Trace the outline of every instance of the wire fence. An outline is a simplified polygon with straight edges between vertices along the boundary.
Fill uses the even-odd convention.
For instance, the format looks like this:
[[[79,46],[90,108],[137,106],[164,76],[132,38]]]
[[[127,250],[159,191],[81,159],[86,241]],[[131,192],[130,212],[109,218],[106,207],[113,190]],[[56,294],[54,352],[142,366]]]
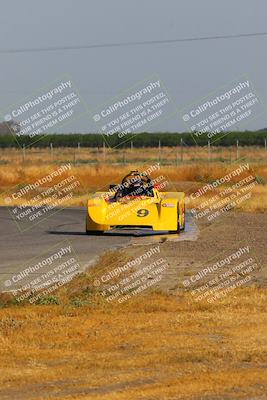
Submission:
[[[264,147],[246,146],[240,146],[238,139],[233,146],[221,147],[223,146],[213,146],[209,141],[205,147],[193,146],[188,146],[182,139],[179,145],[174,147],[168,147],[162,146],[160,140],[157,147],[153,147],[135,148],[133,141],[130,147],[112,149],[106,146],[104,142],[101,147],[84,147],[79,143],[74,147],[63,147],[65,148],[54,147],[51,142],[49,146],[41,148],[28,148],[25,146],[19,149],[11,148],[0,149],[0,164],[12,163],[29,164],[43,164],[68,162],[79,165],[118,164],[141,164],[147,161],[154,161],[164,165],[177,165],[189,163],[210,163],[221,162],[232,163],[244,157],[250,161],[267,162],[267,153],[266,142]]]

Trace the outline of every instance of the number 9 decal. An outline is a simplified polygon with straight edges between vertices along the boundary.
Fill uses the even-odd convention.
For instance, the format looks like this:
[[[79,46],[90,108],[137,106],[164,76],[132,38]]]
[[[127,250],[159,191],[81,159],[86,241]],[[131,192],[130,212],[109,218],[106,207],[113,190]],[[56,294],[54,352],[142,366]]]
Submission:
[[[144,217],[148,215],[149,213],[150,212],[146,209],[139,209],[137,212],[137,216],[140,217]]]

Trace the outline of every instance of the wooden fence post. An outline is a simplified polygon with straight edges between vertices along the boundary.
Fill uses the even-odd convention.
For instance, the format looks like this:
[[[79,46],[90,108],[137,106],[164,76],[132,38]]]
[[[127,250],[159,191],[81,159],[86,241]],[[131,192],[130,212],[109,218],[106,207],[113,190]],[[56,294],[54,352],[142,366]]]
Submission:
[[[54,144],[50,143],[50,154],[52,160],[53,158],[53,145]]]
[[[103,142],[103,156],[104,164],[106,161],[106,146],[104,140]]]
[[[183,161],[183,140],[181,137],[180,142],[180,157],[182,163]]]
[[[236,140],[236,160],[240,159],[239,158],[239,140]]]
[[[161,162],[161,142],[159,139],[158,148],[158,161],[160,165]]]
[[[25,144],[23,144],[22,152],[23,162],[24,163],[26,159],[26,151]]]

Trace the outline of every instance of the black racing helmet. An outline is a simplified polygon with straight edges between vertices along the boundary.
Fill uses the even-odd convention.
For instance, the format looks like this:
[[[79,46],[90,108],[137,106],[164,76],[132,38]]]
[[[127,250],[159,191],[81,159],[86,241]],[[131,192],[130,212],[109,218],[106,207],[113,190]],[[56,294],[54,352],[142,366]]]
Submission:
[[[151,181],[151,180],[147,174],[143,173],[141,173],[137,170],[133,170],[123,178],[122,183],[123,184],[127,183],[129,185],[134,186],[138,186],[150,183]]]

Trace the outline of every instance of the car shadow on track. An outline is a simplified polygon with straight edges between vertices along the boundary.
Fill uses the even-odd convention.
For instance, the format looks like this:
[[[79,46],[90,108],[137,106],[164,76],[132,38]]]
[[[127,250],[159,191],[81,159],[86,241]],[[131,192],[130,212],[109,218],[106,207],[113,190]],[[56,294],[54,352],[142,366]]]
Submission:
[[[73,236],[74,235],[81,236],[85,236],[86,234],[85,232],[71,231],[52,231],[50,230],[45,232],[48,234],[59,235],[69,235]]]
[[[74,231],[60,231],[50,230],[45,232],[48,234],[56,235],[77,236],[100,237],[121,237],[119,236],[126,237],[143,237],[158,236],[160,237],[168,235],[168,232],[161,232],[163,233],[155,232],[120,232],[116,231],[112,232],[111,231],[102,233],[101,235],[97,234],[92,234],[88,235],[84,232]]]

